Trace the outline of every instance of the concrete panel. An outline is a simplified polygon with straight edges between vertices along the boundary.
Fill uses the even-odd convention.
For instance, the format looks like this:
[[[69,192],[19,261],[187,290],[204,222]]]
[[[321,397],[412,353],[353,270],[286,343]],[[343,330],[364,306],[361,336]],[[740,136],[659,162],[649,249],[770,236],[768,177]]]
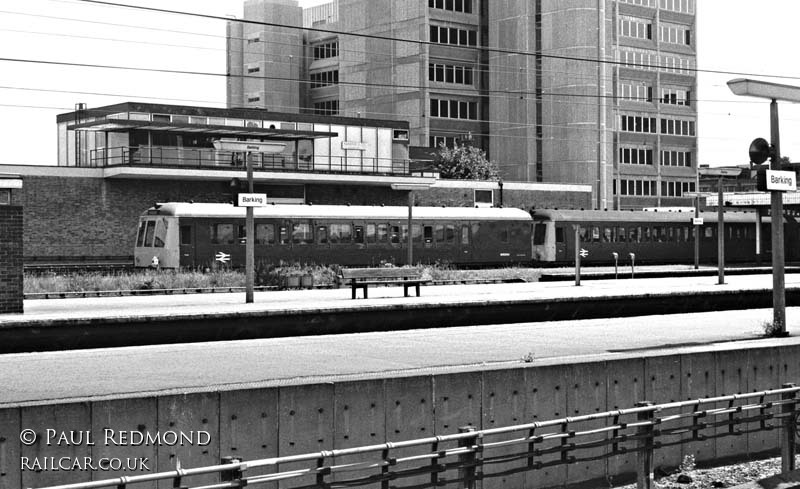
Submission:
[[[489,429],[521,424],[529,421],[526,415],[526,405],[527,389],[524,369],[515,369],[488,371],[484,372],[483,389],[483,429]],[[484,488],[513,488],[524,487],[525,479],[525,472],[519,472],[484,479]],[[526,458],[520,460],[494,464],[484,464],[483,469],[484,475],[497,474],[502,472],[525,467]],[[492,456],[509,455],[519,453],[527,449],[527,444],[516,444],[489,450],[485,455]],[[520,437],[520,431],[510,434],[485,437],[483,441],[488,444],[502,440]]]
[[[483,375],[479,372],[466,372],[466,373],[435,376],[433,380],[434,384],[435,404],[435,422],[434,427],[436,435],[444,435],[458,433],[460,427],[471,426],[481,430],[482,416],[481,404]]]
[[[334,444],[333,433],[334,406],[333,397],[333,384],[325,384],[284,387],[279,390],[278,414],[279,424],[279,437],[278,452],[281,457],[291,455],[331,450]],[[315,477],[302,477],[281,482],[278,487],[285,488],[314,483]],[[309,463],[303,463],[283,464],[277,468],[281,471],[308,467]]]
[[[617,410],[632,407],[638,402],[649,400],[644,397],[646,381],[645,372],[645,361],[641,359],[632,359],[607,363],[607,410]],[[608,459],[607,466],[609,481],[613,482],[618,476],[633,476],[636,471],[636,454],[626,454],[612,457]],[[637,419],[636,415],[620,418],[619,422],[633,422]],[[636,442],[627,442],[619,445],[628,449],[636,448]],[[620,433],[633,433],[633,430],[625,430]],[[613,432],[608,434],[609,437],[613,436]],[[610,423],[611,419],[605,422]]]
[[[95,436],[96,443],[92,448],[92,458],[99,459],[106,457],[110,459],[118,458],[122,463],[119,471],[92,471],[92,480],[99,480],[125,476],[141,475],[145,473],[155,473],[157,469],[157,445],[146,442],[142,443],[142,438],[149,434],[155,436],[158,429],[157,418],[157,398],[143,398],[96,402],[91,405],[92,432]],[[141,484],[142,489],[153,489],[157,486],[155,482]]]
[[[789,346],[780,348],[779,353],[779,366],[780,370],[779,375],[779,381],[780,385],[787,383],[793,383],[798,386],[800,386],[800,346]]]
[[[386,442],[386,415],[384,399],[385,393],[385,381],[381,379],[339,383],[334,385],[334,448],[339,449],[378,444]],[[351,463],[364,461],[377,462],[381,460],[381,452],[376,452],[372,454],[340,457],[335,460],[337,464]],[[361,477],[366,477],[378,474],[381,470],[373,470],[360,472],[347,472],[338,476],[334,475],[333,480],[351,479]],[[380,484],[358,486],[373,489],[381,488]]]
[[[691,355],[685,355],[681,357],[681,392],[682,400],[690,400],[707,397],[712,397],[717,395],[715,380],[715,359],[713,353],[700,353]],[[696,461],[709,463],[715,460],[716,454],[715,443],[713,439],[708,439],[682,444],[682,460],[688,455],[694,456]],[[699,431],[699,436],[708,436],[713,434],[714,430],[709,428]],[[685,427],[694,424],[692,416],[681,421]],[[682,439],[692,439],[692,433],[683,434]],[[689,414],[694,408],[688,407],[682,411]],[[708,418],[699,418],[698,422],[708,422]]]
[[[252,390],[220,392],[220,420],[219,451],[220,457],[233,456],[246,461],[278,456],[278,389],[254,389]],[[274,468],[261,467],[247,470],[244,475],[250,476],[275,472]],[[277,483],[264,485],[267,489],[276,489]]]
[[[747,351],[748,360],[747,383],[749,392],[781,388],[781,384],[779,380],[780,372],[780,356],[777,348],[767,348]],[[748,434],[748,450],[750,454],[756,454],[778,450],[780,445],[779,430],[759,431]],[[759,421],[746,424],[748,430],[757,430],[761,427]],[[762,413],[755,409],[744,416],[756,416]],[[781,421],[767,420],[766,424],[779,426]],[[780,408],[774,408],[771,412],[779,412]],[[749,402],[758,402],[761,400],[756,398]]]
[[[0,489],[21,489],[20,452],[20,409],[15,409],[12,408],[0,410]]]
[[[387,379],[385,386],[386,435],[388,441],[409,440],[434,436],[434,427],[433,378],[429,376],[398,378]],[[391,456],[396,457],[415,455],[428,451],[431,447],[392,450]],[[430,476],[422,475],[417,477],[405,478],[395,483],[399,486],[422,484],[430,481]],[[408,465],[397,465],[394,469],[401,470],[420,465],[419,461]]]
[[[526,412],[527,422],[545,421],[567,417],[567,379],[564,365],[526,369]],[[567,465],[556,465],[539,469],[526,473],[526,487],[553,487],[563,483],[567,476]],[[560,459],[559,453],[553,453],[534,458],[534,462],[546,463]],[[550,441],[537,444],[535,448],[546,449],[559,445],[559,441]],[[560,431],[559,426],[535,431],[536,436]]]
[[[748,391],[747,381],[749,366],[749,359],[747,354],[740,351],[732,351],[730,352],[719,352],[716,356],[716,381],[717,395],[728,395],[744,393]],[[717,439],[716,454],[716,461],[734,457],[738,453],[748,453],[747,436],[741,435],[724,436]],[[709,422],[715,421],[720,422],[725,421],[728,415],[708,417]],[[716,429],[717,434],[726,434],[731,432],[727,426],[721,426]],[[742,433],[745,429],[744,425],[740,425],[733,428],[733,433]],[[718,403],[718,407],[727,407],[730,403]]]
[[[90,408],[87,402],[22,408],[20,428],[34,430],[37,436],[35,443],[29,446],[22,446],[20,464],[24,462],[30,467],[38,463],[42,470],[22,470],[22,487],[41,487],[71,483],[86,482],[91,479],[91,471],[85,470],[71,469],[71,463],[82,462],[91,455],[92,444],[98,440],[91,437]]]
[[[596,363],[576,364],[568,367],[567,403],[568,415],[574,417],[606,411],[607,401],[607,382],[606,371],[607,365],[604,361]],[[578,461],[568,466],[568,478],[572,481],[582,481],[595,480],[606,477],[606,468],[604,463]],[[605,426],[605,420],[595,420],[593,421],[570,424],[570,430],[579,431],[589,430]],[[578,459],[597,456],[607,452],[604,447],[573,451],[572,455]],[[604,435],[595,435],[591,437],[581,437],[580,442],[584,443],[591,440],[603,439]]]
[[[644,399],[657,404],[681,401],[681,365],[680,356],[671,355],[658,357],[648,357],[645,361],[645,390]],[[682,450],[680,445],[676,445],[657,449],[654,454],[654,466],[665,471],[679,466],[682,459]],[[676,420],[663,423],[659,428],[665,430],[676,428],[682,425],[683,420]],[[676,442],[681,439],[681,435],[661,436],[662,443],[669,443]]]
[[[219,395],[215,393],[200,393],[159,397],[158,402],[158,432],[163,438],[158,447],[158,471],[173,470],[177,468],[191,468],[218,464],[220,460],[219,449]],[[172,438],[175,433],[179,436],[205,436],[206,432],[210,438],[210,443],[203,445],[204,440],[197,438],[190,442],[172,443]],[[218,476],[212,474],[193,478],[188,481],[192,485],[210,484],[218,482]],[[157,485],[163,489],[173,488],[173,480],[163,480]]]

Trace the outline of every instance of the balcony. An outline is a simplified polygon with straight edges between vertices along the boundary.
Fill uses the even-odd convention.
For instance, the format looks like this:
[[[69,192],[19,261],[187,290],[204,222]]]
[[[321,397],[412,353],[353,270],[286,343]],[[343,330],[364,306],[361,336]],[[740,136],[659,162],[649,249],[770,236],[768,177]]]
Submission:
[[[196,170],[240,170],[244,168],[244,154],[211,149],[162,146],[124,146],[90,150],[88,165],[96,168],[127,167],[143,167]],[[401,160],[363,157],[359,156],[301,156],[282,154],[255,154],[251,155],[254,171],[373,175],[384,176],[410,176],[409,160]]]

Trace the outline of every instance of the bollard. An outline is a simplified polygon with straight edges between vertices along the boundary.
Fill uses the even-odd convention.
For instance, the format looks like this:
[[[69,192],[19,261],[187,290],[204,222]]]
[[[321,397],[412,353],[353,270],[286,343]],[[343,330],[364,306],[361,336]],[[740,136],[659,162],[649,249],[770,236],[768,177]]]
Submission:
[[[615,264],[615,279],[618,279],[618,262],[619,254],[616,252],[612,252],[612,254]]]
[[[464,489],[476,489],[476,473],[475,462],[477,458],[475,453],[473,452],[459,456],[459,479],[463,480],[461,487]],[[458,447],[469,447],[477,444],[477,435],[459,440]],[[471,426],[459,427],[459,433],[470,433],[476,431],[475,427]]]
[[[629,255],[631,259],[631,278],[635,278],[635,254],[633,253],[629,253]]]
[[[637,427],[637,435],[641,437],[637,440],[637,464],[636,468],[637,474],[637,489],[652,489],[654,485],[653,442],[653,424]],[[637,418],[637,422],[652,421],[654,418],[654,410],[650,410],[638,413]],[[654,403],[647,401],[635,403],[635,407],[641,407],[652,406]]]
[[[781,397],[783,401],[792,401],[782,405],[781,413],[785,415],[782,421],[783,435],[781,446],[781,451],[782,473],[786,473],[795,470],[796,446],[796,419],[795,415],[796,399],[796,392],[784,393]],[[782,388],[791,388],[796,386],[793,383],[782,384]]]

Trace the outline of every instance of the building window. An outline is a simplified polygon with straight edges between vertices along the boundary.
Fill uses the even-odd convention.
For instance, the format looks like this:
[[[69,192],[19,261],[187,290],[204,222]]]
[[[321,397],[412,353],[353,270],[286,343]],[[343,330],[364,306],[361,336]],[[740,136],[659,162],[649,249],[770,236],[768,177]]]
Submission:
[[[339,111],[339,100],[328,100],[330,101],[319,102],[315,102],[313,105],[314,114],[319,115],[338,115]]]
[[[477,109],[477,102],[471,101],[452,100],[444,99],[438,99],[430,98],[430,117],[458,119],[478,120]]]
[[[653,165],[653,149],[645,147],[632,147],[628,146],[619,148],[619,163],[626,164]]]
[[[260,32],[252,34],[250,34],[247,38],[247,43],[250,44],[260,42],[261,38],[260,37]]]
[[[630,68],[642,70],[654,70],[659,64],[659,57],[657,52],[642,49],[628,48],[619,51],[620,63],[624,66]]]
[[[695,192],[695,182],[691,181],[661,181],[661,197],[681,197],[684,193]]]
[[[694,69],[694,64],[692,59],[676,55],[665,55],[660,59],[659,69],[660,71],[669,73],[686,74],[690,74]]]
[[[694,14],[694,0],[659,0],[659,6],[662,10],[666,10],[683,13],[690,14]]]
[[[445,10],[464,13],[472,13],[472,0],[428,0],[429,8]]]
[[[430,42],[440,44],[458,45],[467,46],[477,46],[477,31],[475,30],[461,29],[434,25],[430,25]]]
[[[642,81],[623,80],[620,82],[619,97],[624,100],[639,102],[652,102],[653,98],[653,87]]]
[[[656,180],[638,179],[619,179],[619,195],[626,196],[635,196],[639,197],[644,196],[656,196]]]
[[[695,136],[695,121],[693,120],[670,118],[662,118],[660,121],[661,124],[660,133],[666,135]]]
[[[663,104],[686,106],[690,106],[690,99],[691,91],[684,89],[666,87],[661,89],[660,102]]]
[[[256,64],[248,64],[246,68],[248,74],[256,73],[260,72],[260,65]]]
[[[325,59],[338,56],[338,41],[332,41],[328,42],[320,43],[312,45],[312,55],[314,60]]]
[[[10,189],[0,189],[0,205],[10,205],[11,203],[11,193]]]
[[[339,79],[338,70],[332,70],[323,72],[311,73],[309,76],[311,84],[310,83],[310,88],[318,88],[327,86],[332,85],[338,85]]]
[[[619,32],[621,36],[642,39],[652,39],[652,22],[647,19],[643,19],[635,17],[624,16],[620,16],[619,21]]]
[[[456,138],[447,136],[429,136],[429,143],[430,147],[437,147],[443,146],[452,148],[456,146]]]
[[[484,190],[474,189],[474,202],[476,207],[489,207],[493,206],[493,190]]]
[[[625,3],[629,4],[636,5],[653,8],[656,7],[656,0],[617,0],[621,3]]]
[[[646,133],[656,134],[656,118],[652,117],[629,115],[624,115],[620,115],[620,130],[625,132]]]
[[[662,150],[660,154],[661,154],[660,164],[663,166],[692,167],[692,152],[685,150]]]
[[[473,67],[438,64],[429,63],[429,81],[441,82],[446,83],[465,85],[473,85]]]
[[[689,45],[691,45],[691,31],[690,27],[683,25],[661,23],[659,30],[659,41],[663,43]]]
[[[256,92],[252,93],[247,93],[246,98],[248,103],[259,102],[260,100],[260,94],[259,92]]]

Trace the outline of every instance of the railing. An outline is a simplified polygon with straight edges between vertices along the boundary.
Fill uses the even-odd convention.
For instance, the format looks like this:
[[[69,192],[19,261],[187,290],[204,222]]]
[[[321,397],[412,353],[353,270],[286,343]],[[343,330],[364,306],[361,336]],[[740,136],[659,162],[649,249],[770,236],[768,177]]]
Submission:
[[[172,487],[229,488],[287,480],[293,488],[351,487],[380,484],[381,489],[447,486],[473,489],[478,481],[524,472],[533,473],[546,467],[604,461],[612,457],[636,457],[637,487],[644,489],[652,486],[654,451],[671,446],[782,428],[781,447],[784,473],[794,469],[798,386],[786,384],[781,389],[663,404],[639,403],[633,408],[478,431],[470,427],[462,428],[461,433],[406,441],[249,461],[226,457],[220,465],[51,487],[50,489],[89,489],[116,486],[120,489],[132,484],[160,480],[172,480]],[[185,479],[204,474],[219,474],[220,483],[198,486],[188,485]],[[257,471],[255,475],[244,476],[247,471]]]
[[[95,167],[128,166],[145,166],[177,168],[228,169],[244,169],[244,156],[240,153],[235,153],[211,149],[150,146],[129,147],[125,146],[90,150],[88,166]],[[406,175],[410,173],[408,160],[399,160],[384,158],[375,158],[359,156],[319,156],[299,157],[283,154],[264,154],[252,153],[251,157],[254,170],[308,172],[387,175]]]

